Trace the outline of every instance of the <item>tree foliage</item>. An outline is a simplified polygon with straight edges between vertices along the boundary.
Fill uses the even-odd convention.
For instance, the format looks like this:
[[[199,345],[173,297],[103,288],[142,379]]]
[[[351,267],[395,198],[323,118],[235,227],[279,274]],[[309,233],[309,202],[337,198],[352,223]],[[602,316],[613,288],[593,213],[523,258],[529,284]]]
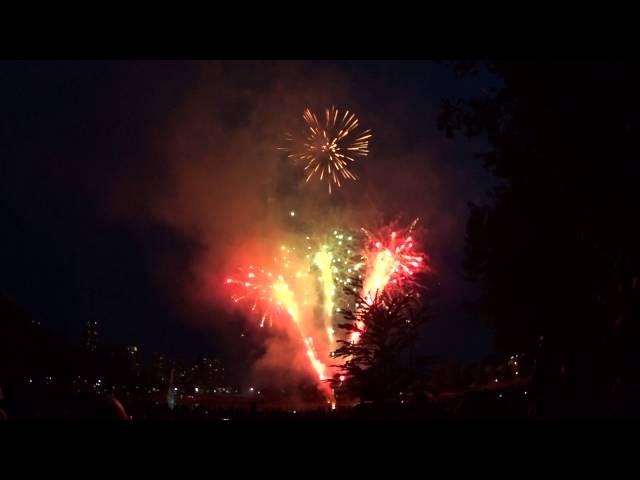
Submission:
[[[621,382],[638,389],[640,374],[637,346],[640,335],[639,315],[640,231],[638,220],[640,209],[640,166],[637,156],[640,116],[639,64],[616,62],[488,62],[484,65],[499,78],[503,86],[472,99],[450,99],[444,103],[437,123],[447,134],[486,135],[490,148],[477,154],[501,182],[485,205],[472,205],[467,228],[465,268],[469,279],[479,283],[483,292],[474,309],[495,324],[498,347],[505,352],[536,348],[543,338],[545,357],[539,361],[539,371],[547,372],[546,385],[564,385],[577,399],[570,408],[580,412],[580,403],[590,398],[586,411],[599,411],[611,385]],[[480,66],[466,64],[455,67],[463,74],[471,74]]]
[[[391,399],[415,380],[414,366],[408,357],[408,348],[416,337],[419,327],[429,318],[424,307],[420,307],[416,293],[392,296],[383,292],[370,301],[357,297],[358,310],[343,312],[345,322],[338,326],[348,334],[348,340],[339,340],[341,346],[334,352],[334,357],[345,359],[339,371],[331,380],[332,386],[337,393],[358,397],[364,400],[379,402]],[[358,341],[350,341],[353,332],[359,333]]]

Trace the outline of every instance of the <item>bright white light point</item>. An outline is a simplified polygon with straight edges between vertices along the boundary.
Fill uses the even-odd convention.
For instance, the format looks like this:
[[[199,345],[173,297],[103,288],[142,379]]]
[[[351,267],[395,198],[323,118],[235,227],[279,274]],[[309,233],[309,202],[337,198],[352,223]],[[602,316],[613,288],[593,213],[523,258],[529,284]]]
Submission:
[[[292,217],[295,216],[295,212],[293,211],[291,211],[290,214]]]
[[[199,392],[199,388],[197,387],[194,388],[196,394],[197,393]]]

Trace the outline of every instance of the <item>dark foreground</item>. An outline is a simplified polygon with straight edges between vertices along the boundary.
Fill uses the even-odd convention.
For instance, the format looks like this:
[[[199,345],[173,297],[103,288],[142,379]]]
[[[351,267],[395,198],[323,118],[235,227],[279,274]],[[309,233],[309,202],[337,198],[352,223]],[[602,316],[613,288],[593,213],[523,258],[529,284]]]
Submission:
[[[417,421],[498,420],[532,420],[548,418],[564,418],[571,417],[570,413],[562,409],[543,410],[541,401],[534,401],[526,390],[503,392],[488,391],[470,392],[460,395],[446,395],[415,400],[402,400],[376,405],[369,403],[362,403],[352,407],[339,407],[335,410],[311,405],[302,405],[293,410],[288,406],[279,407],[275,405],[264,406],[253,402],[237,407],[229,406],[223,408],[198,403],[178,404],[170,408],[166,402],[151,401],[144,399],[121,401],[111,395],[76,394],[72,395],[48,392],[39,397],[6,399],[1,406],[0,418],[7,420],[61,420],[76,421],[81,420],[116,421],[206,421],[224,423],[301,421],[326,422],[382,420]],[[633,416],[626,412],[612,412],[606,416],[612,418]]]

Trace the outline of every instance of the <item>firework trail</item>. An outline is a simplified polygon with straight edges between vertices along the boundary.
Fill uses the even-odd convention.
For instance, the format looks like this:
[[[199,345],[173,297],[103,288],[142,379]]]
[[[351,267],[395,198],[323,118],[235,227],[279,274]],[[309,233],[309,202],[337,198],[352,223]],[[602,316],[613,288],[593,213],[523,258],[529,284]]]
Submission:
[[[307,350],[307,354],[313,367],[317,374],[320,381],[324,381],[327,377],[326,371],[326,367],[319,359],[313,344],[313,340],[311,336],[306,336],[301,323],[301,315],[299,306],[294,294],[282,277],[279,277],[273,286],[274,295],[278,302],[282,304],[289,316],[296,325],[301,338],[304,342]]]
[[[281,245],[278,256],[274,256],[272,265],[268,268],[251,265],[237,277],[228,277],[224,283],[233,290],[231,297],[235,303],[241,303],[247,306],[250,312],[260,318],[260,327],[264,326],[267,319],[272,327],[274,319],[281,327],[286,328],[285,322],[293,322],[296,331],[305,347],[311,366],[316,373],[328,399],[332,398],[330,388],[323,383],[328,377],[327,367],[319,358],[312,336],[307,331],[314,331],[313,313],[316,303],[315,286],[310,264],[304,267],[305,262],[299,258],[295,248]],[[305,260],[309,258],[307,253]]]
[[[372,136],[369,129],[359,133],[354,133],[359,125],[359,121],[355,115],[347,110],[342,114],[333,106],[325,110],[324,123],[319,122],[317,115],[307,108],[302,115],[307,127],[306,133],[301,140],[291,134],[287,134],[287,140],[292,144],[291,148],[281,148],[289,152],[289,158],[306,163],[304,169],[307,183],[315,174],[321,182],[326,181],[330,195],[332,192],[332,185],[341,186],[341,180],[347,179],[356,180],[357,178],[349,168],[350,163],[355,162],[357,157],[366,157],[369,152],[369,140]]]
[[[331,321],[334,311],[334,299],[336,290],[334,281],[332,268],[333,258],[331,254],[326,248],[321,248],[314,256],[314,265],[319,269],[320,275],[319,280],[322,285],[322,292],[324,311],[324,320],[329,342],[335,343],[334,330]]]
[[[348,298],[345,294],[345,289],[351,284],[353,277],[357,275],[362,266],[362,259],[358,236],[347,231],[335,230],[317,242],[315,246],[308,246],[308,250],[314,250],[313,263],[319,272],[318,280],[320,284],[324,315],[324,323],[330,345],[335,343],[335,331],[334,326],[335,318],[341,311],[350,306]]]

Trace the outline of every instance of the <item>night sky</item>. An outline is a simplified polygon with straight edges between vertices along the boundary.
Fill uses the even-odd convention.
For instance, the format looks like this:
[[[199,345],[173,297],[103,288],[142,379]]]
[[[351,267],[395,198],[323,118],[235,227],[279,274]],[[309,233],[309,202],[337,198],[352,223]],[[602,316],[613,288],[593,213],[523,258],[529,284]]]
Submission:
[[[213,277],[224,275],[225,261],[233,240],[262,221],[256,213],[276,195],[283,205],[297,196],[303,209],[308,193],[304,185],[286,186],[296,173],[273,174],[287,168],[275,146],[289,123],[299,121],[304,106],[351,108],[374,133],[370,156],[357,163],[360,182],[346,185],[332,203],[370,205],[386,219],[420,217],[426,229],[425,243],[438,277],[437,317],[421,336],[423,351],[461,361],[476,361],[491,351],[491,330],[465,313],[460,305],[470,290],[463,280],[462,263],[468,201],[482,202],[493,182],[473,153],[483,146],[463,139],[448,140],[435,126],[437,111],[443,96],[474,96],[495,81],[485,75],[459,81],[445,65],[423,62],[41,62],[0,63],[0,232],[0,292],[13,298],[46,325],[76,341],[88,319],[100,322],[100,341],[114,346],[139,345],[147,351],[163,351],[186,357],[207,353],[223,358],[235,379],[242,381],[248,354],[256,342],[239,335],[248,329],[246,319],[229,311],[221,295],[204,302],[194,273],[209,268]]]

